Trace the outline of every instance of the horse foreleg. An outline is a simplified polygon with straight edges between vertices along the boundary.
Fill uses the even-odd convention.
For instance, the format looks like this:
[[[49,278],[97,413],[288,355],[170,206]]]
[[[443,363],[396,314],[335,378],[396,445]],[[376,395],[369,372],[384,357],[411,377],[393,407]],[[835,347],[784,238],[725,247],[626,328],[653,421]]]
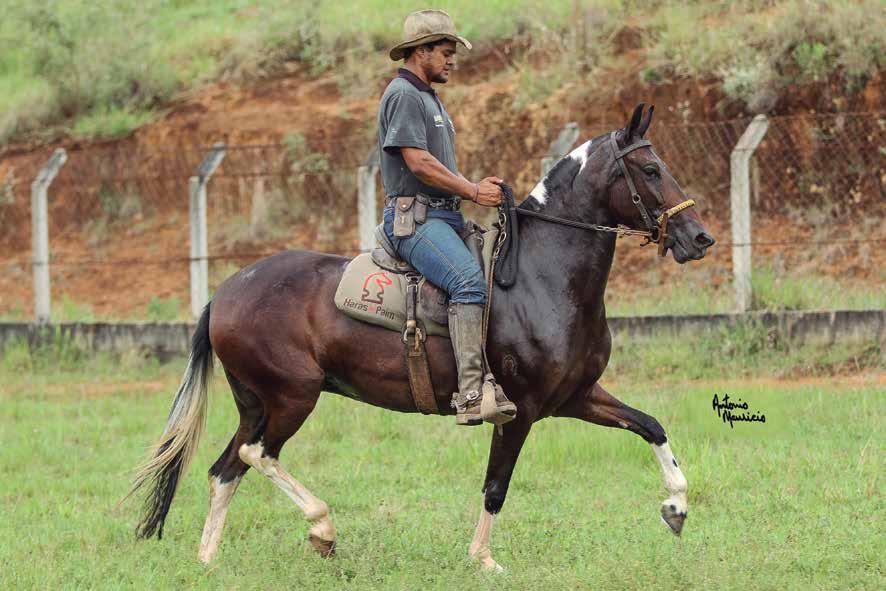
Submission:
[[[639,435],[650,444],[663,472],[665,486],[670,495],[661,505],[661,515],[663,520],[675,534],[680,535],[688,511],[687,482],[671,450],[664,430],[656,419],[619,401],[598,384],[594,384],[591,388],[571,398],[556,412],[555,416],[576,418],[604,426],[626,429]]]
[[[484,500],[477,526],[469,550],[469,556],[478,562],[484,570],[499,572],[504,570],[492,557],[490,545],[491,532],[494,516],[499,513],[504,504],[510,480],[520,452],[531,427],[533,420],[528,410],[521,407],[515,420],[503,426],[503,434],[499,436],[499,429],[494,429],[484,489]]]

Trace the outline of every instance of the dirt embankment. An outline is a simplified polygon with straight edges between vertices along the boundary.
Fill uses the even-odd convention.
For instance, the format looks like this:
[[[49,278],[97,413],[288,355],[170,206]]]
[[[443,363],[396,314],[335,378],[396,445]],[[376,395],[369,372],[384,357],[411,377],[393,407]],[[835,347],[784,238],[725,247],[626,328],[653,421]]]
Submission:
[[[221,141],[230,146],[279,144],[288,136],[297,134],[324,157],[329,169],[353,167],[362,160],[372,141],[377,98],[389,79],[380,79],[370,96],[343,95],[334,73],[316,77],[295,67],[290,74],[242,88],[229,83],[212,84],[170,105],[165,115],[122,140],[107,142],[62,141],[52,146],[14,145],[0,153],[0,180],[14,178],[16,182],[2,206],[4,232],[0,239],[0,262],[6,270],[0,277],[0,314],[31,315],[29,252],[30,234],[28,185],[39,167],[55,147],[63,146],[70,152],[69,168],[75,160],[90,163],[64,171],[53,190],[58,197],[50,210],[53,254],[69,261],[101,258],[132,261],[122,265],[60,265],[53,268],[54,298],[66,293],[72,301],[87,303],[101,316],[141,316],[151,295],[188,302],[186,263],[158,264],[158,260],[187,257],[187,218],[185,200],[160,198],[139,205],[138,211],[123,222],[84,232],[76,231],[96,222],[92,210],[77,210],[76,198],[67,198],[64,183],[102,186],[106,160],[133,178],[154,179],[157,195],[181,194],[181,182],[163,189],[163,169],[158,162],[172,152],[183,177],[199,162],[200,148]],[[513,101],[526,79],[513,56],[520,50],[503,45],[467,60],[441,94],[459,132],[460,163],[465,175],[473,178],[493,174],[503,176],[524,195],[537,181],[537,158],[545,152],[554,131],[570,120],[578,122],[584,131],[622,124],[637,102],[656,104],[656,122],[676,124],[724,120],[747,115],[739,104],[727,98],[716,81],[679,79],[653,84],[641,81],[646,59],[628,29],[620,41],[624,54],[606,70],[600,71],[593,82],[567,80],[543,100],[517,110]],[[789,90],[772,110],[777,115],[882,109],[885,79],[879,74],[858,93],[846,97],[841,78]],[[211,253],[264,251],[303,244],[291,237],[222,239],[215,235]],[[323,242],[324,250],[347,250],[355,246],[354,229],[341,229],[340,240]],[[216,280],[250,259],[246,258],[215,267]],[[553,56],[538,58],[534,75],[543,76]],[[643,255],[634,252],[623,259],[624,265],[642,264]],[[779,235],[779,225],[759,231],[754,238]],[[712,283],[722,283],[725,273],[711,273]],[[714,231],[723,231],[725,222],[712,221]],[[133,154],[150,155],[140,161],[126,157]],[[293,232],[304,238],[304,230]]]

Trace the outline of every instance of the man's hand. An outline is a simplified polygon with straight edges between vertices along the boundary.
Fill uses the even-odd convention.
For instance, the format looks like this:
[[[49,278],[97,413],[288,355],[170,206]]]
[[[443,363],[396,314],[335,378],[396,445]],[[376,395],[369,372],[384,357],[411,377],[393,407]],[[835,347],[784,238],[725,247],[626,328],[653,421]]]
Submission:
[[[473,199],[478,205],[490,207],[495,207],[501,204],[503,197],[503,193],[499,185],[505,181],[497,177],[486,177],[477,184],[477,189],[475,198]]]

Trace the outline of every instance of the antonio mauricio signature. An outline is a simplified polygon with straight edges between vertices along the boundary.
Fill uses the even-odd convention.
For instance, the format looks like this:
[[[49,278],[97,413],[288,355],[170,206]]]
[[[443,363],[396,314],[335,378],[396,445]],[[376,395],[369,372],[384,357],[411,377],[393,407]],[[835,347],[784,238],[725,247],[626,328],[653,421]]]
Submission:
[[[743,402],[740,397],[736,403],[731,400],[725,392],[721,401],[715,393],[712,402],[713,408],[724,423],[728,422],[731,428],[734,428],[734,422],[757,422],[766,423],[766,418],[764,413],[748,412],[749,406],[747,402]]]

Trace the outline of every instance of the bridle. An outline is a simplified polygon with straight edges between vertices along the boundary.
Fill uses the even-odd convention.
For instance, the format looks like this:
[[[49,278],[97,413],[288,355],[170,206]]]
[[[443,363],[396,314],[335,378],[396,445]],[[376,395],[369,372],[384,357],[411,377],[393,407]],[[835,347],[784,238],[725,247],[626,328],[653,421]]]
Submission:
[[[518,214],[537,218],[550,222],[577,228],[595,231],[612,232],[620,236],[633,235],[645,237],[647,241],[642,244],[655,243],[659,246],[658,251],[660,256],[665,256],[665,241],[667,237],[667,228],[669,219],[684,210],[695,205],[694,200],[688,199],[669,209],[653,220],[641,198],[630,173],[624,161],[626,155],[638,149],[653,146],[649,140],[640,140],[629,145],[622,149],[618,148],[616,137],[617,132],[613,131],[608,138],[614,159],[626,181],[631,194],[632,203],[636,206],[647,230],[635,230],[619,226],[613,227],[575,221],[548,215],[526,209],[516,208]],[[658,191],[649,187],[660,207],[664,207],[664,199]]]

